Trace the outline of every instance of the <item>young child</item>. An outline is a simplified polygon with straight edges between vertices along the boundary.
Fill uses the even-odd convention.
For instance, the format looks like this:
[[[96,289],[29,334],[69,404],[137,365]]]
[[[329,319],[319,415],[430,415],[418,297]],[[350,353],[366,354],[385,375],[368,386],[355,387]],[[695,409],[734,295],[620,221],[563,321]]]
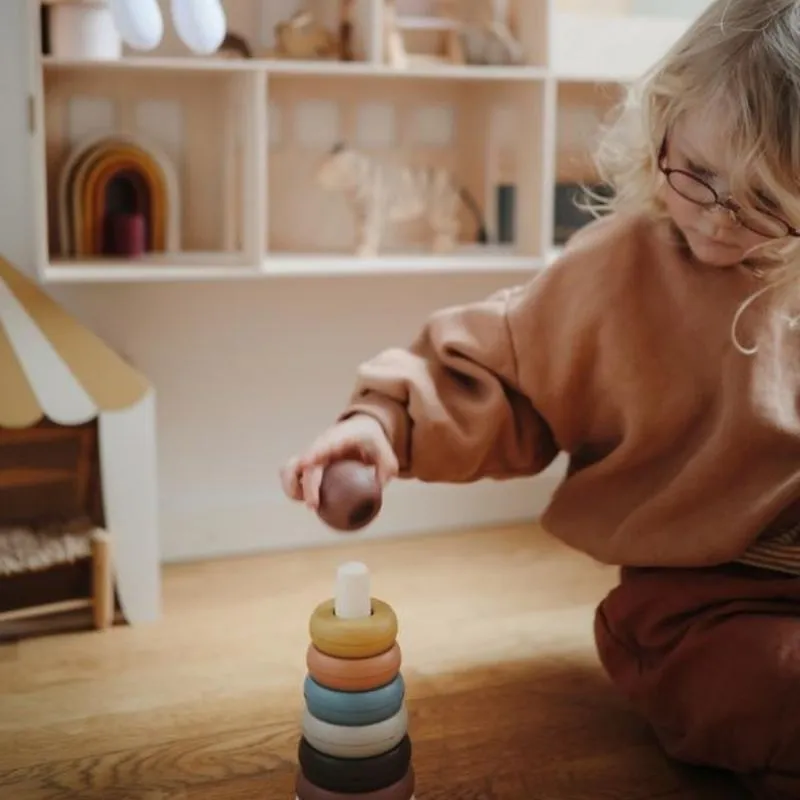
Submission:
[[[667,754],[679,760],[735,772],[760,799],[800,799],[800,362],[800,307],[796,291],[800,273],[800,3],[787,0],[716,0],[642,82],[600,148],[598,165],[617,192],[608,211],[574,237],[557,263],[526,283],[479,301],[433,313],[409,347],[385,350],[359,368],[352,398],[337,421],[281,473],[286,494],[315,508],[322,469],[331,461],[356,455],[374,464],[383,484],[396,476],[440,483],[536,475],[562,451],[569,455],[569,471],[542,517],[548,532],[600,561],[621,566],[621,582],[598,606],[595,631],[599,655],[611,678],[651,725]]]

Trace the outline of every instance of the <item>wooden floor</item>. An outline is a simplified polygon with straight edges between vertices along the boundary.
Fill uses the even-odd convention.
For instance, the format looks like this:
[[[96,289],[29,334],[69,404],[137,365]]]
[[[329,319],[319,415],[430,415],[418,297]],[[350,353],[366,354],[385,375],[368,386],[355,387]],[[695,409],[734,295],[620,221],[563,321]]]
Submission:
[[[535,530],[509,529],[389,542],[351,537],[342,548],[168,567],[165,572],[165,619],[153,627],[49,637],[0,647],[0,797],[18,800],[292,800],[309,616],[315,605],[332,594],[336,565],[351,558],[365,561],[372,571],[373,594],[391,603],[398,614],[419,800],[733,800],[741,796],[719,775],[684,769],[664,759],[645,728],[617,696],[598,665],[591,637],[592,608],[614,581],[615,573],[569,552]]]

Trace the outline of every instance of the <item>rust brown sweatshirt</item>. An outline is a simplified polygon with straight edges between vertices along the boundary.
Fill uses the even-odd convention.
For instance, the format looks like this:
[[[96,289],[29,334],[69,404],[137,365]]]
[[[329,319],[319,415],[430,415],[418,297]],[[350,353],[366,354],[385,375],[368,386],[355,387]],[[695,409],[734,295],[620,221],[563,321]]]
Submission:
[[[704,565],[737,559],[800,494],[800,420],[796,401],[800,379],[800,332],[791,329],[770,292],[752,304],[740,319],[739,340],[746,347],[759,344],[755,356],[739,351],[730,336],[735,311],[764,284],[744,269],[714,269],[697,265],[684,253],[666,222],[614,215],[592,223],[575,236],[558,261],[524,285],[505,290],[479,302],[444,309],[430,316],[410,346],[384,351],[359,367],[353,396],[343,415],[361,412],[376,416],[387,432],[401,463],[401,476],[428,482],[466,482],[486,478],[503,479],[540,473],[561,451],[569,455],[569,472],[544,513],[542,524],[559,539],[605,563],[651,565]]]

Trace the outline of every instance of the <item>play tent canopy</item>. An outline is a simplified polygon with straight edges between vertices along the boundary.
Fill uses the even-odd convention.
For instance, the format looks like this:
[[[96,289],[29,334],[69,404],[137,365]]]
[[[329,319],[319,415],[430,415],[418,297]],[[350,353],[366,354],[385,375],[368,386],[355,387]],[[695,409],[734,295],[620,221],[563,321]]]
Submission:
[[[102,495],[106,529],[111,533],[116,587],[123,613],[130,624],[156,619],[160,612],[160,564],[158,540],[155,414],[155,393],[148,380],[12,265],[0,257],[0,428],[24,428],[34,426],[44,418],[63,426],[80,425],[97,419]]]

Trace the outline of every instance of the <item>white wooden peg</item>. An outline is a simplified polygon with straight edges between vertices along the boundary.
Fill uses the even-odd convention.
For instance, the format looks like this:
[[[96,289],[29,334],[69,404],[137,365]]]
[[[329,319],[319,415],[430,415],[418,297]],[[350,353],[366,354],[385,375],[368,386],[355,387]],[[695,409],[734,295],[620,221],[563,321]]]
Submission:
[[[366,565],[360,562],[348,562],[341,565],[337,570],[334,605],[335,616],[344,619],[357,619],[371,616],[370,574]]]

